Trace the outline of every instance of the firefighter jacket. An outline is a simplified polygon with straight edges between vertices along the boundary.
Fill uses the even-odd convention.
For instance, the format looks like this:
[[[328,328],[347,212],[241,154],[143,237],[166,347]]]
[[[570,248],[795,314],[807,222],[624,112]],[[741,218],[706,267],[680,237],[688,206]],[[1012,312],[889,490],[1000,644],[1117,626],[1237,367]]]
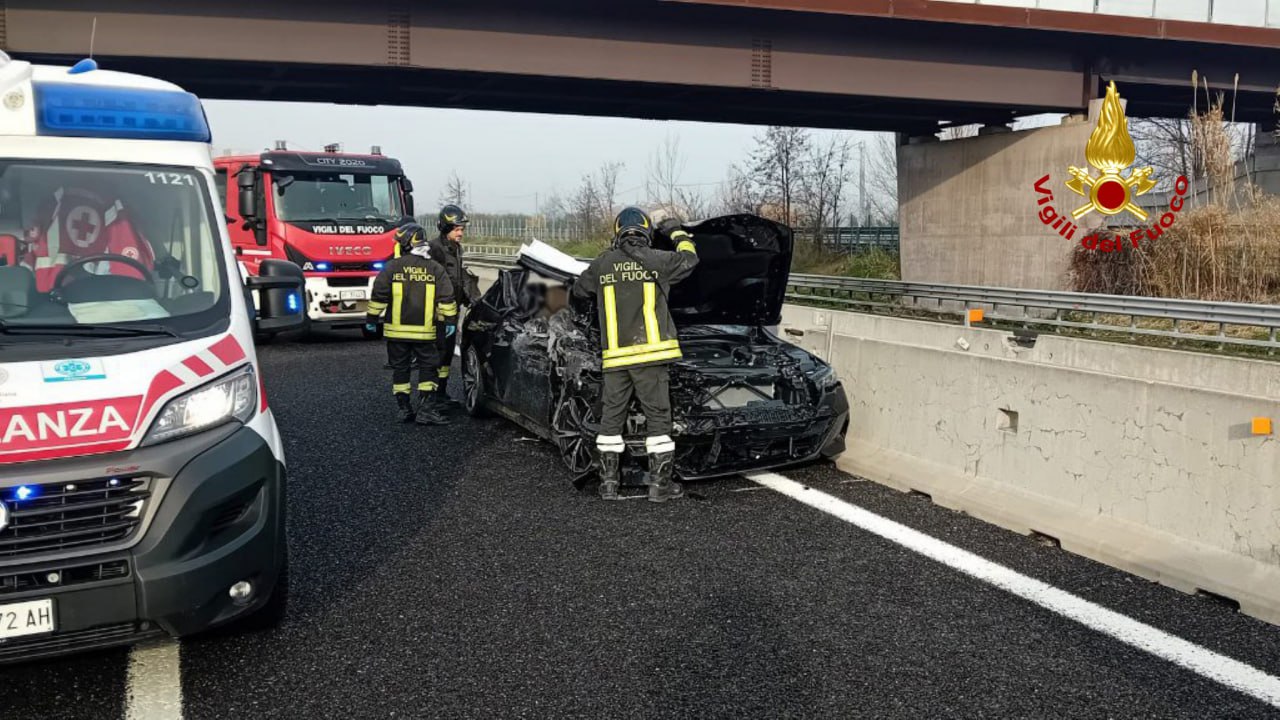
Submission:
[[[463,264],[463,251],[461,243],[452,242],[445,236],[438,235],[428,242],[431,258],[444,267],[447,275],[453,285],[458,301],[469,308],[479,298],[478,279],[473,275],[465,270]]]
[[[624,238],[617,247],[606,251],[594,260],[574,283],[573,295],[583,298],[595,296],[602,341],[602,369],[606,371],[673,362],[681,357],[675,324],[669,312],[667,298],[670,287],[687,277],[697,265],[698,259],[694,245],[682,231],[675,252],[657,250],[630,238]]]
[[[370,300],[367,307],[367,318],[370,323],[385,315],[384,338],[405,341],[435,341],[437,322],[457,317],[457,308],[452,284],[441,266],[430,258],[411,253],[390,261],[375,279]]]

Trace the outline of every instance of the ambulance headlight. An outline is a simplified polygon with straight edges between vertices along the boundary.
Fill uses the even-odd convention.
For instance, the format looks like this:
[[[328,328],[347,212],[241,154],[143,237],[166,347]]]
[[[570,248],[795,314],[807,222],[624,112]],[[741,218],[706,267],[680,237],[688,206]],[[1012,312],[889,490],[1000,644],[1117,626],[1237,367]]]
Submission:
[[[233,421],[246,422],[253,416],[257,403],[257,384],[252,365],[195,389],[168,402],[157,417],[142,444],[150,445],[197,433]]]

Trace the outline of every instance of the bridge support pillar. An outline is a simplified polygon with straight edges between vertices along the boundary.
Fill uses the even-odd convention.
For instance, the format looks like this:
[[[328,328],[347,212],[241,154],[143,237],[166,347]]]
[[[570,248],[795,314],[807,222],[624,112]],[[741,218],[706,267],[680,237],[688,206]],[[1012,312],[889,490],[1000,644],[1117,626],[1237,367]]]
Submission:
[[[1051,199],[1045,204],[1067,216],[1085,200],[1065,187],[1069,166],[1086,167],[1085,147],[1094,125],[1079,122],[1024,131],[989,131],[970,138],[900,145],[898,149],[901,260],[903,280],[1047,289],[1067,289],[1069,255],[1084,236],[1087,224],[1101,222],[1097,216],[1086,216],[1070,240],[1042,221],[1036,182],[1047,175]]]

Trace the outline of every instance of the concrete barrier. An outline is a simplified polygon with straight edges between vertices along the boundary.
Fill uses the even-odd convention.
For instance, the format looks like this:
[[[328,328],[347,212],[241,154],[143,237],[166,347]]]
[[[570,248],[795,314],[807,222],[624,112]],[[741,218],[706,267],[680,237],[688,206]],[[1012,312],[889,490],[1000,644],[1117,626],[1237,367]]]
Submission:
[[[1030,347],[1019,346],[1007,332],[788,305],[782,326],[790,339],[832,362],[844,382],[852,408],[848,449],[837,463],[848,471],[897,488],[927,493],[936,502],[1019,532],[1053,536],[1068,550],[1187,592],[1202,590],[1237,601],[1243,612],[1280,625],[1280,445],[1272,434],[1253,434],[1253,418],[1280,418],[1280,364],[1044,335]]]
[[[1024,534],[1037,533],[1054,537],[1064,549],[1187,592],[1205,591],[1234,600],[1246,614],[1280,625],[1280,445],[1273,434],[1253,434],[1253,418],[1280,419],[1280,364],[1047,335],[1025,348],[1004,331],[787,305],[783,311],[782,336],[831,362],[842,379],[852,407],[848,449],[837,461],[844,470],[899,489],[927,493],[935,502]],[[497,270],[476,268],[484,288],[496,278]]]

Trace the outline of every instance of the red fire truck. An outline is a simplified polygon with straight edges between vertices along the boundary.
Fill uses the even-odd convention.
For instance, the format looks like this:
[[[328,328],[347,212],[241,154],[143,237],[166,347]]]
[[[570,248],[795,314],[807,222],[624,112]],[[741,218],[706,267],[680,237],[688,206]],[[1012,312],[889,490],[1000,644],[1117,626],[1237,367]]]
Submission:
[[[307,327],[323,324],[328,328],[362,327],[373,280],[394,252],[394,230],[402,218],[413,214],[412,187],[398,160],[384,156],[376,145],[368,155],[339,153],[337,146],[327,146],[324,152],[289,151],[282,142],[274,150],[251,156],[223,156],[214,159],[219,190],[225,204],[229,233],[235,252],[247,276],[256,276],[262,261],[272,259],[292,261],[304,269]]]

